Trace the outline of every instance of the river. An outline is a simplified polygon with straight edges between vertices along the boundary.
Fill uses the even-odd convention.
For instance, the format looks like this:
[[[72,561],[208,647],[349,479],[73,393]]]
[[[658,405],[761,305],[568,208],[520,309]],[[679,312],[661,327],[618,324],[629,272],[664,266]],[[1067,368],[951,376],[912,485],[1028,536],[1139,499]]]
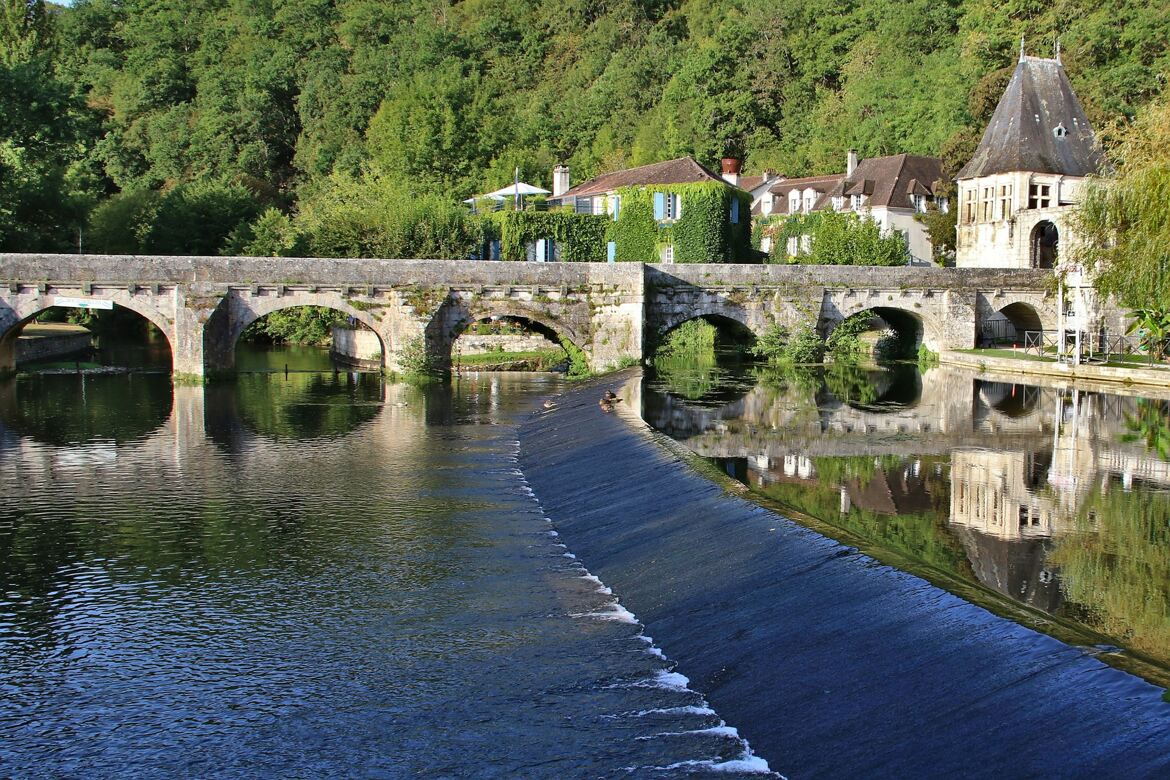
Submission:
[[[985,606],[1077,644],[1095,644],[1115,662],[1163,685],[1170,681],[1170,400],[1170,392],[1046,385],[940,367],[921,372],[912,364],[782,371],[727,367],[646,377],[642,392],[645,419],[750,488],[755,501],[811,523],[814,528]]]
[[[173,387],[164,373],[26,375],[0,384],[0,656],[0,775],[7,777],[319,777],[621,777],[654,771],[670,776],[739,775],[764,769],[617,601],[561,544],[517,467],[517,423],[560,385],[552,374],[478,375],[421,390],[370,374],[337,373],[305,350],[268,350],[240,361],[251,373],[204,388]]]
[[[0,385],[0,732],[0,776],[32,776],[723,777],[765,772],[765,756],[780,771],[814,767],[832,775],[833,753],[870,767],[875,749],[857,735],[806,745],[800,711],[808,685],[783,673],[797,659],[798,636],[790,658],[743,654],[756,635],[763,651],[779,649],[779,623],[753,623],[788,585],[781,567],[747,566],[755,593],[727,593],[701,623],[682,607],[736,581],[712,579],[705,567],[752,553],[696,526],[678,549],[633,547],[620,513],[608,512],[613,528],[554,528],[541,501],[590,508],[591,475],[548,466],[539,477],[560,494],[535,495],[519,452],[524,426],[556,430],[563,379],[547,374],[478,374],[422,389],[361,373],[335,372],[320,349],[241,349],[237,378],[200,387],[173,387],[165,374],[25,374]],[[1166,400],[1141,395],[1022,384],[945,369],[905,367],[766,373],[739,366],[633,379],[621,403],[752,490],[751,497],[887,562],[1163,685],[1170,667],[1170,463]],[[620,599],[627,593],[673,636],[661,649]],[[630,508],[656,501],[637,485],[606,484]],[[938,767],[937,739],[923,732],[919,758]],[[1037,643],[995,628],[996,639],[1034,653]],[[850,712],[848,693],[822,702],[834,714]],[[712,643],[702,629],[747,624]],[[913,610],[940,602],[918,587]],[[727,708],[697,691],[723,689]],[[958,683],[948,697],[982,696]],[[828,630],[834,616],[809,604]],[[842,630],[861,619],[843,610]]]

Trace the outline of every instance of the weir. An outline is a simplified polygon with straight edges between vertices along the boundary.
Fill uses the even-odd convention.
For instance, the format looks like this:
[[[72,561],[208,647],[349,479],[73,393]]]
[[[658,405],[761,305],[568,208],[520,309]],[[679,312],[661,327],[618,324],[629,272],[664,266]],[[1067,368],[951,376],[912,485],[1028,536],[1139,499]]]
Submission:
[[[520,434],[520,466],[568,548],[634,612],[663,651],[776,771],[795,777],[910,776],[1163,776],[1170,772],[1170,707],[1161,700],[1161,689],[1099,660],[1096,649],[1072,646],[1007,620],[736,496],[694,472],[661,436],[650,431],[639,419],[639,375],[593,382],[558,397],[554,409],[534,413]],[[614,414],[599,408],[598,396],[607,387],[620,390]]]

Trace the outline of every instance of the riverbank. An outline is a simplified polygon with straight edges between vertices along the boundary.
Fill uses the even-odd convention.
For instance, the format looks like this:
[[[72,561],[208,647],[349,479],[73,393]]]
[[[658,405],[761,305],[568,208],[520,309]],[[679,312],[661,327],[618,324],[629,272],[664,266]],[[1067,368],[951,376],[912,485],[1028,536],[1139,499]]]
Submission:
[[[1097,649],[1073,646],[1018,625],[729,493],[691,470],[690,460],[641,423],[638,373],[633,371],[585,383],[557,398],[555,409],[534,416],[521,430],[520,463],[529,482],[568,546],[640,619],[681,671],[778,771],[799,776],[881,774],[991,776],[1114,774],[1153,776],[1170,770],[1170,705],[1161,700],[1161,689],[1103,663]],[[609,415],[597,403],[602,390],[620,385],[622,400]]]
[[[22,329],[16,343],[16,364],[20,366],[32,362],[49,360],[82,353],[91,347],[93,335],[86,327],[64,323],[30,323]]]
[[[1131,366],[1106,365],[1087,363],[1072,365],[1041,357],[1030,355],[1021,351],[1016,354],[991,354],[983,350],[966,351],[944,351],[939,354],[940,363],[969,368],[979,371],[991,370],[1019,374],[1107,384],[1112,387],[1118,385],[1139,385],[1151,387],[1170,388],[1170,367],[1143,367],[1141,363]],[[995,350],[1000,353],[1008,350]]]

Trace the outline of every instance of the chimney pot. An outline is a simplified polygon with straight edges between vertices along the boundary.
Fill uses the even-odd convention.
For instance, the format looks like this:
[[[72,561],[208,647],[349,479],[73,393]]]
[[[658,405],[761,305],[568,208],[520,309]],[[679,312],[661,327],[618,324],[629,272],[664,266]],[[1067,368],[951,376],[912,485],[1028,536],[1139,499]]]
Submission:
[[[740,174],[742,163],[740,159],[732,157],[724,157],[721,161],[723,179],[733,186],[739,186]]]

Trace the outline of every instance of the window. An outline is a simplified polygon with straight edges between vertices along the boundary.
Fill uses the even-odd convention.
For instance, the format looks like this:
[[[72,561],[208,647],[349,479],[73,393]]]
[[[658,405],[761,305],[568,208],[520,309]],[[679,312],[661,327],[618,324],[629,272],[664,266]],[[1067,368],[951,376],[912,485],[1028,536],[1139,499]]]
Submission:
[[[787,254],[790,256],[795,256],[799,254],[800,250],[800,240],[798,236],[791,236],[787,242]]]
[[[925,195],[916,194],[912,196],[912,201],[915,212],[924,213],[927,211],[927,199]]]
[[[976,191],[972,188],[962,192],[960,198],[962,205],[962,222],[965,224],[973,224],[975,221],[975,202]]]
[[[555,243],[553,239],[537,239],[535,249],[535,262],[555,262]]]
[[[583,197],[574,197],[574,212],[580,214],[589,214],[593,212],[593,202],[591,198]]]
[[[658,192],[654,194],[654,215],[656,220],[660,222],[665,221],[673,221],[681,218],[681,197],[676,193],[668,193]]]
[[[999,219],[1009,219],[1012,211],[1012,192],[1013,188],[1011,184],[1008,184],[999,186]]]
[[[674,258],[673,245],[668,244],[663,247],[661,251],[661,259],[664,264],[674,264]]]
[[[1047,184],[1040,184],[1032,183],[1029,188],[1029,209],[1038,209],[1049,208],[1051,204],[1051,185]]]
[[[853,210],[858,211],[861,209],[864,204],[864,195],[857,194],[852,196],[852,206]]]
[[[730,203],[729,218],[731,224],[738,224],[739,220],[739,216],[740,202],[738,198],[733,195]]]
[[[983,187],[982,192],[980,206],[980,221],[985,222],[992,221],[994,217],[993,210],[993,199],[994,187]]]
[[[795,214],[800,212],[800,193],[796,190],[792,190],[789,195],[789,214]]]
[[[803,211],[808,214],[812,211],[817,199],[817,194],[813,189],[809,189],[804,192],[803,205]]]
[[[833,210],[838,211],[843,211],[845,204],[845,200],[844,196],[834,196],[832,199]]]
[[[605,214],[605,196],[597,196],[592,199],[592,215],[601,215]]]
[[[934,199],[935,204],[941,213],[949,213],[949,200],[947,197],[939,196],[935,196]]]

